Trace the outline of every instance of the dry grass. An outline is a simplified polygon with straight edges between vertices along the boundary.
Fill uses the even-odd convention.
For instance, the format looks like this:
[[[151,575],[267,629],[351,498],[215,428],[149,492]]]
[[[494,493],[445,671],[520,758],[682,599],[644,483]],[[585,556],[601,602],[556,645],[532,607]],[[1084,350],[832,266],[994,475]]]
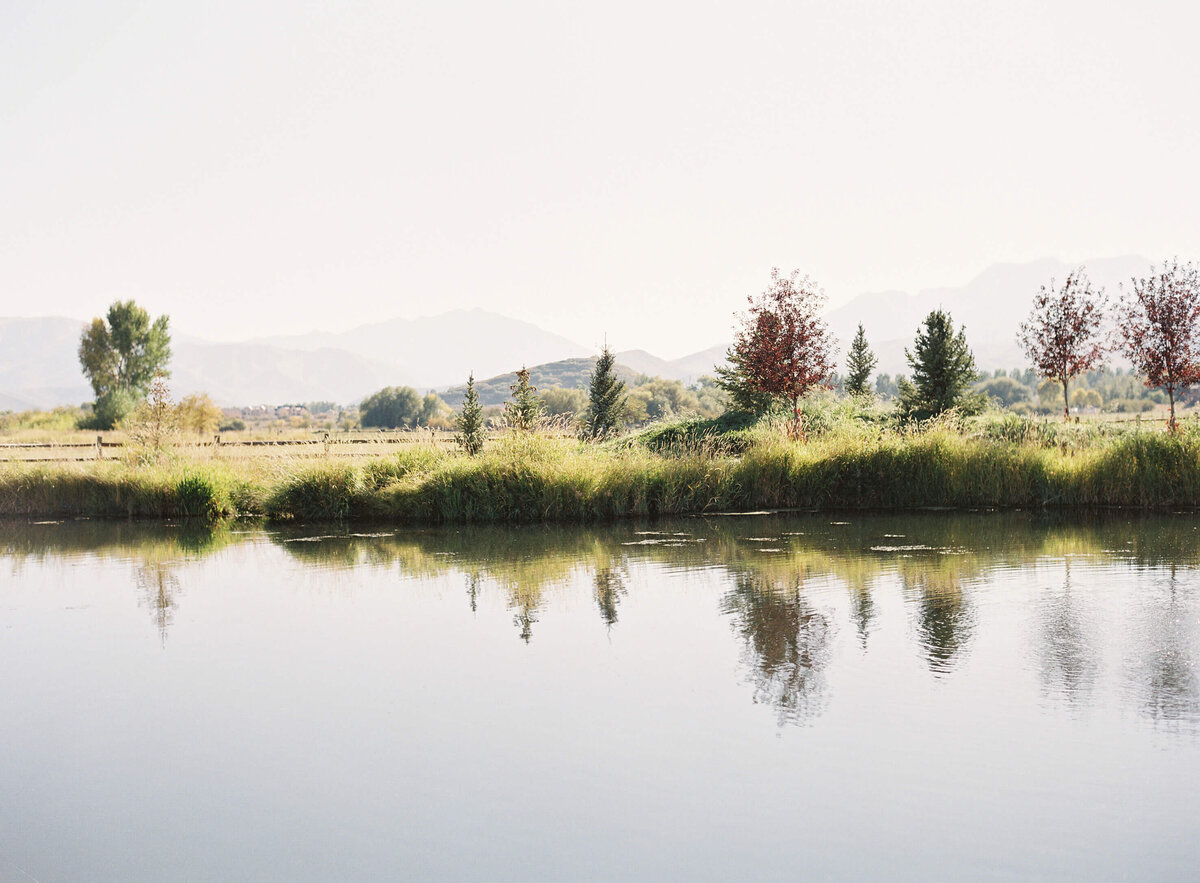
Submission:
[[[859,509],[1070,507],[1194,507],[1200,499],[1200,429],[1190,427],[1178,436],[1101,424],[1058,424],[1009,418],[962,421],[949,418],[916,428],[837,407],[808,415],[809,442],[789,443],[770,420],[722,432],[692,423],[605,445],[586,445],[569,438],[513,433],[492,442],[482,456],[473,459],[431,439],[405,445],[354,445],[351,454],[326,456],[322,447],[242,449],[238,454],[201,447],[173,449],[162,457],[61,464],[0,464],[0,516],[105,516],[222,518],[232,515],[258,515],[286,521],[365,519],[423,523],[468,522],[602,521],[621,517],[780,508]]]

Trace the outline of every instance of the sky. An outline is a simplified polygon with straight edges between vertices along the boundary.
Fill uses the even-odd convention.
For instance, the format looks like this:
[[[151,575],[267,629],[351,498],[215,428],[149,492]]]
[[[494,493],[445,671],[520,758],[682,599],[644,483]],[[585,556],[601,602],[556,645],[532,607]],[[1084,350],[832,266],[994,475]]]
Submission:
[[[994,262],[1138,255],[1200,259],[1200,54],[1194,50],[1200,7],[1184,3],[925,2],[460,2],[35,2],[0,0],[0,316],[99,316],[114,299],[134,298],[154,314],[168,313],[174,332],[219,341],[349,327],[476,306],[524,319],[591,347],[642,348],[670,359],[729,339],[735,313],[768,284],[771,267],[799,268],[823,285],[832,308],[863,292],[963,284]]]

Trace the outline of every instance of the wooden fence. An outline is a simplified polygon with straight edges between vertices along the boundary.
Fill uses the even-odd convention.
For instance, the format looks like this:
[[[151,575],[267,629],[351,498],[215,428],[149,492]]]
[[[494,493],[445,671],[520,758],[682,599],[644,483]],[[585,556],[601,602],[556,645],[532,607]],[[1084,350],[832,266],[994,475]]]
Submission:
[[[211,440],[175,443],[170,446],[177,450],[207,451],[216,458],[226,451],[236,456],[239,449],[268,449],[261,452],[285,454],[289,451],[316,456],[359,456],[371,452],[362,446],[387,447],[419,443],[454,444],[454,433],[450,431],[417,430],[388,432],[347,434],[325,433],[321,438],[263,439],[241,439],[220,435],[213,436]],[[99,434],[94,442],[0,443],[0,462],[67,462],[119,458],[123,449],[132,445],[127,441],[107,441]],[[498,438],[498,433],[489,433],[488,439]]]

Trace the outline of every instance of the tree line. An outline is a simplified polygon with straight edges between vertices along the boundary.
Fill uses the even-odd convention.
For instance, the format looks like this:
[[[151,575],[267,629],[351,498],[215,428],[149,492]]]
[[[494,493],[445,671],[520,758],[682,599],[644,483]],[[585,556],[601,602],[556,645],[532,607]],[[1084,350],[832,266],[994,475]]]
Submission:
[[[748,298],[723,365],[691,388],[660,378],[641,378],[632,388],[618,376],[614,356],[606,345],[588,376],[588,390],[549,389],[539,395],[526,367],[517,372],[501,415],[492,413],[493,422],[524,431],[548,416],[564,416],[584,439],[605,439],[630,424],[696,411],[724,409],[756,414],[783,410],[792,438],[804,437],[801,401],[814,390],[838,385],[850,396],[870,396],[873,391],[892,395],[899,416],[924,420],[954,409],[965,414],[981,411],[991,397],[1014,406],[1029,387],[1030,373],[1043,381],[1037,393],[1044,401],[1047,384],[1060,388],[1063,418],[1069,420],[1071,405],[1100,405],[1099,385],[1121,379],[1119,372],[1105,373],[1104,360],[1114,352],[1128,358],[1144,387],[1160,390],[1169,408],[1168,429],[1177,430],[1176,404],[1200,379],[1200,271],[1192,264],[1172,260],[1132,283],[1113,304],[1079,267],[1059,286],[1053,279],[1041,288],[1017,338],[1032,366],[1022,378],[998,372],[990,378],[979,373],[964,331],[944,309],[931,311],[917,329],[912,347],[904,350],[910,373],[893,381],[887,374],[870,381],[877,363],[861,323],[848,351],[844,377],[834,374],[834,341],[822,317],[825,294],[810,278],[773,269],[767,290]],[[146,398],[155,379],[165,377],[171,352],[168,316],[153,318],[133,301],[118,301],[86,327],[80,339],[79,360],[96,396],[85,426],[107,430],[126,418]],[[478,439],[489,418],[471,374],[460,413],[453,416],[441,397],[403,386],[387,387],[369,396],[358,407],[362,427],[394,428],[439,425],[456,428],[461,438]],[[192,396],[180,405],[186,421],[202,432],[221,418],[208,396]]]
[[[1176,404],[1181,394],[1200,381],[1200,273],[1194,265],[1173,259],[1143,278],[1132,278],[1130,288],[1111,308],[1102,288],[1092,287],[1082,267],[1070,274],[1060,288],[1054,280],[1040,289],[1028,318],[1021,324],[1018,340],[1038,376],[1061,387],[1064,420],[1070,418],[1070,386],[1078,378],[1099,370],[1110,353],[1119,353],[1129,359],[1147,387],[1160,389],[1168,400],[1170,432],[1177,431]],[[825,297],[817,285],[797,271],[785,277],[775,268],[770,285],[760,296],[750,296],[724,367],[717,369],[719,381],[736,408],[756,413],[779,407],[790,413],[789,431],[794,438],[803,436],[800,400],[814,389],[833,385],[832,338],[820,314]],[[987,394],[972,387],[980,378],[963,326],[956,327],[949,313],[939,309],[930,312],[918,328],[913,347],[904,351],[912,376],[899,379],[894,390],[899,414],[922,420],[954,409],[971,414],[984,408]],[[876,361],[867,344],[861,323],[848,354],[845,390],[852,395],[866,395]],[[1106,333],[1105,320],[1111,316],[1116,327]]]

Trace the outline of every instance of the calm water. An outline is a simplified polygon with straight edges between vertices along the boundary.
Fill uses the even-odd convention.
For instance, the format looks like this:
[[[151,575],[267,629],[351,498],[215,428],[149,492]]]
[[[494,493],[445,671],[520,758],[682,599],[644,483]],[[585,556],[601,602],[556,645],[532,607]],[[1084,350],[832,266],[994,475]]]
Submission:
[[[1200,536],[1193,516],[1075,520],[984,514],[889,517],[742,516],[590,529],[280,531],[91,523],[0,525],[0,880],[423,879],[714,879],[1044,877],[1194,879],[1200,851],[1195,801],[1200,779]]]

